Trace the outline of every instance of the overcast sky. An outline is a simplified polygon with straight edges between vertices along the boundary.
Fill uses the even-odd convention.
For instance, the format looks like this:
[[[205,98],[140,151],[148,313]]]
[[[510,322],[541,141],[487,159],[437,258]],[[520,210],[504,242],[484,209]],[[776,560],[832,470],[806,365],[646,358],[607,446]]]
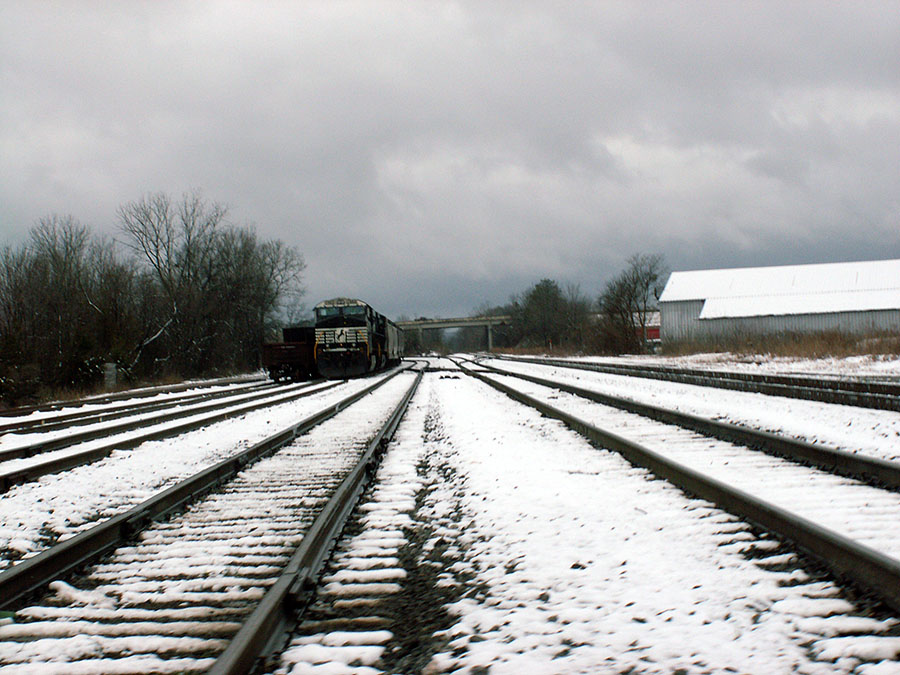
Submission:
[[[900,258],[900,4],[891,2],[542,2],[483,0],[468,2],[243,2],[49,2],[0,0],[0,245],[20,246],[37,219],[50,213],[70,214],[97,232],[117,234],[116,208],[147,193],[200,190],[210,200],[228,204],[232,221],[297,247],[307,260],[307,305],[338,295],[361,297],[392,317],[465,315],[484,302],[499,304],[545,277],[576,284],[593,298],[634,252],[663,253],[671,270]]]

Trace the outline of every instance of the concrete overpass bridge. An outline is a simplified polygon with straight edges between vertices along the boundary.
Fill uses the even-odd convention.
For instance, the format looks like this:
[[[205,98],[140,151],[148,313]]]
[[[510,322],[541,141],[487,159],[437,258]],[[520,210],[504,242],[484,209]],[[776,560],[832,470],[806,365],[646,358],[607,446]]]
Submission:
[[[492,350],[493,343],[492,330],[494,326],[509,325],[511,318],[508,314],[499,316],[454,318],[440,319],[423,319],[395,322],[404,330],[417,330],[421,341],[421,334],[425,330],[453,328],[482,327],[486,328],[488,351]]]

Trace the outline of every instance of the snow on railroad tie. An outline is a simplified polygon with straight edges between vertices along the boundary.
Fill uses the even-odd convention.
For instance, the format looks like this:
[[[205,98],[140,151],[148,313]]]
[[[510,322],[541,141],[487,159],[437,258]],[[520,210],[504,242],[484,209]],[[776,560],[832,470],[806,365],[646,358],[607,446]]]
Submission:
[[[900,461],[900,412],[862,408],[760,394],[725,390],[693,385],[509,361],[487,360],[487,364],[511,371],[544,378],[691,414],[787,436],[811,443],[819,443],[853,453],[858,453],[893,461]]]
[[[839,587],[784,544],[702,500],[695,499],[610,452],[594,448],[573,432],[475,381],[427,374],[363,507],[358,510],[326,575],[328,585],[357,581],[354,570],[405,570],[395,581],[402,590],[343,607],[336,595],[320,593],[275,672],[392,672],[595,673],[599,672],[684,673],[730,672],[882,675],[898,672],[900,630],[895,616]],[[369,547],[367,532],[393,527],[402,529],[407,542],[399,547]]]
[[[397,639],[396,631],[388,629],[397,623],[398,607],[414,610],[403,597],[410,583],[410,570],[415,573],[416,559],[409,560],[410,541],[407,535],[417,524],[412,517],[424,481],[415,469],[423,453],[420,435],[424,410],[421,402],[427,394],[429,377],[425,377],[378,470],[374,484],[366,493],[348,525],[319,587],[315,600],[283,655],[277,673],[322,668],[322,672],[381,672],[373,666],[384,661],[387,644]],[[417,672],[397,668],[396,672]]]
[[[624,437],[679,463],[785,509],[853,540],[858,541],[896,560],[900,560],[900,539],[896,535],[896,525],[900,520],[900,493],[867,485],[853,479],[759,452],[741,445],[713,439],[691,431],[598,404],[577,396],[503,376],[502,381],[596,426]]]
[[[61,473],[43,476],[39,480],[15,486],[0,499],[0,571],[94,525],[96,520],[117,515],[138,504],[153,494],[206,467],[235,454],[240,450],[371,384],[367,379],[352,381],[319,394],[268,409],[257,411],[170,439],[150,441],[130,450],[116,451],[106,459]]]
[[[196,503],[167,522],[153,525],[132,543],[122,547],[75,579],[55,583],[40,604],[19,611],[0,628],[0,673],[4,666],[26,667],[37,672],[82,672],[87,673],[202,672],[207,670],[272,583],[318,511],[409,386],[409,378],[400,378],[299,438],[275,454],[246,468],[220,492]]]

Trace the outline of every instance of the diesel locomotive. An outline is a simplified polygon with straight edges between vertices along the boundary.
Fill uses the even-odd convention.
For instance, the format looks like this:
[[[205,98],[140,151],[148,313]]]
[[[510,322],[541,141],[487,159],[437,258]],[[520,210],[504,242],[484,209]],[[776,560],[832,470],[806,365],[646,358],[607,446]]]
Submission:
[[[403,347],[403,333],[399,327],[361,300],[346,298],[337,298],[321,302],[315,306],[315,336],[314,359],[317,370],[322,377],[333,379],[352,377],[379,370],[387,366],[399,363]]]
[[[395,324],[360,300],[344,298],[321,301],[315,308],[315,326],[286,328],[282,330],[283,342],[262,344],[262,364],[274,381],[299,381],[320,377],[338,379],[362,375],[400,362],[403,348],[403,332]]]

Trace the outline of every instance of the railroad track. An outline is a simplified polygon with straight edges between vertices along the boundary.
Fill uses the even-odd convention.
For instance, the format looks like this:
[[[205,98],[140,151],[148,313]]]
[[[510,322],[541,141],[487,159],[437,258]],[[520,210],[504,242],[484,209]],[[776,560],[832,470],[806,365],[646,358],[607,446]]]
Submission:
[[[876,487],[900,488],[900,463],[879,457],[836,449],[820,443],[810,443],[792,438],[786,435],[766,432],[743,425],[733,424],[644,403],[563,382],[500,368],[481,362],[477,366],[487,372],[518,378],[536,384],[556,389],[611,407],[661,422],[674,425],[725,441],[737,443],[797,462],[806,463],[824,470],[858,479]]]
[[[770,440],[751,441],[752,430],[742,430],[741,445],[723,441],[711,442],[708,436],[609,407],[588,399],[575,388],[548,382],[526,382],[517,374],[496,374],[483,367],[475,369],[463,367],[463,371],[550,417],[556,418],[600,446],[620,453],[633,464],[650,469],[656,475],[787,540],[810,555],[840,577],[848,579],[900,612],[900,539],[896,535],[896,523],[900,521],[900,497],[895,490],[885,490],[831,473],[836,462],[822,460],[823,469],[808,467],[789,460],[765,455],[742,443],[766,447]],[[897,463],[879,462],[883,471],[896,488]],[[786,452],[788,445],[782,445],[780,453]]]
[[[227,388],[216,388],[212,391],[202,391],[178,395],[162,394],[162,399],[145,400],[146,397],[123,399],[102,404],[79,404],[74,412],[63,412],[64,407],[36,417],[34,415],[20,416],[12,422],[0,423],[0,434],[17,434],[40,433],[104,422],[129,416],[143,414],[178,406],[245,394],[251,392],[270,389],[277,386],[269,382],[250,382],[252,383],[234,385]],[[79,409],[85,407],[91,408],[87,410]]]
[[[264,382],[268,379],[262,374],[251,374],[192,382],[187,382],[171,385],[164,385],[127,390],[114,393],[26,406],[18,406],[0,410],[0,417],[16,417],[38,413],[45,413],[59,410],[66,408],[106,404],[124,400],[151,397],[161,394],[174,393],[195,389],[212,388],[244,383],[257,383]]]
[[[293,385],[249,393],[239,392],[227,395],[219,400],[175,406],[174,410],[155,410],[148,415],[139,410],[131,419],[110,424],[105,421],[86,428],[65,426],[61,432],[30,434],[22,439],[23,443],[0,448],[0,492],[5,492],[15,485],[97,461],[108,456],[115,450],[127,449],[148,441],[170,437],[236,415],[290,401],[336,386],[337,383]],[[148,432],[131,433],[148,427]]]
[[[104,459],[20,485],[0,496],[0,571],[86,530],[102,518],[109,518],[136,506],[155,492],[167,488],[209,466],[226,459],[269,436],[273,431],[285,427],[370,385],[372,380],[352,380],[285,403],[232,416],[173,437],[149,441],[131,449],[115,451]]]
[[[288,647],[268,672],[356,672],[470,672],[484,670],[560,672],[793,672],[848,672],[900,653],[894,615],[868,596],[855,596],[792,544],[661,481],[654,481],[616,455],[591,449],[553,421],[489,395],[490,389],[443,367],[427,376],[425,389],[379,470],[378,479],[354,517]],[[767,634],[767,624],[775,629],[745,655],[724,645],[753,633]]]
[[[15,621],[0,627],[0,663],[14,665],[71,661],[64,668],[122,672],[199,672],[208,670],[218,656],[225,672],[236,672],[255,660],[267,641],[271,624],[285,615],[284,603],[303,594],[307,583],[314,577],[371,469],[376,454],[394,430],[420,378],[397,372],[173,487],[142,504],[0,574],[0,603],[8,610],[16,606]],[[23,602],[49,586],[49,591],[38,603],[22,606]],[[105,555],[99,564],[83,567]]]
[[[341,672],[445,672],[492,667],[553,672],[635,671],[737,672],[848,672],[900,653],[896,598],[870,586],[872,570],[847,571],[804,538],[806,522],[840,521],[824,539],[839,545],[852,534],[894,563],[899,545],[890,526],[898,516],[898,494],[786,461],[540,385],[471,365],[463,371],[448,364],[428,373],[408,415],[391,415],[396,437],[319,580],[316,571],[324,560],[330,535],[308,533],[299,543],[289,523],[313,521],[305,507],[323,502],[323,483],[311,480],[306,499],[293,488],[308,479],[296,462],[319,466],[323,477],[337,469],[318,459],[345,440],[368,453],[380,439],[362,443],[364,420],[374,429],[406,387],[395,379],[396,393],[378,415],[354,406],[269,458],[241,470],[241,459],[225,462],[241,477],[187,509],[160,501],[157,513],[137,509],[116,522],[132,540],[99,562],[55,583],[39,604],[16,603],[15,621],[0,628],[0,664],[40,663],[52,651],[69,672],[245,672],[256,667],[282,674],[303,666]],[[721,472],[765,478],[765,489],[793,503],[756,512],[708,490],[733,481]],[[601,447],[618,451],[637,467],[610,452],[599,452],[549,417],[560,417]],[[671,475],[669,452],[704,466]],[[350,510],[344,501],[316,522],[339,523]],[[786,529],[768,521],[778,509],[790,511]],[[750,633],[765,635],[761,646],[739,647]],[[507,399],[509,394],[524,402],[527,393],[541,414]],[[648,478],[644,466],[682,488]],[[369,464],[355,468],[357,479],[373,472]],[[890,590],[896,579],[882,577],[876,583]],[[362,486],[354,481],[340,490],[355,494]],[[267,515],[254,514],[272,497]],[[663,566],[657,581],[643,578]],[[703,471],[714,477],[690,484]],[[865,518],[845,518],[859,509]]]
[[[896,411],[900,411],[900,383],[874,379],[830,379],[782,375],[750,373],[629,364],[607,364],[579,362],[562,359],[496,356],[501,359],[611,374],[660,380],[740,391],[753,392],[830,403]]]

